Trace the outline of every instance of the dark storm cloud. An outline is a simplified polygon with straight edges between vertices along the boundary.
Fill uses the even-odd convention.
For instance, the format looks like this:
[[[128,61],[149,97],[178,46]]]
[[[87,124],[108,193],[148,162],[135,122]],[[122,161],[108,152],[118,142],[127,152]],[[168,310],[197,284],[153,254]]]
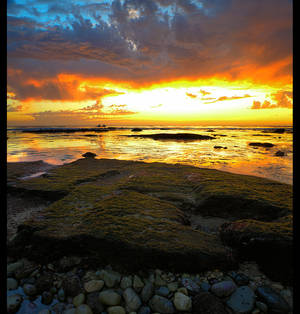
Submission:
[[[45,95],[52,94],[56,97],[64,97],[62,92],[53,82],[58,73],[69,73],[93,77],[104,77],[110,80],[122,80],[138,85],[183,78],[189,79],[206,78],[216,76],[231,79],[248,79],[259,80],[258,70],[268,67],[276,66],[276,71],[265,71],[264,80],[288,79],[291,75],[292,37],[292,4],[284,0],[245,0],[165,1],[161,0],[87,1],[83,4],[75,1],[58,2],[59,1],[28,1],[27,6],[18,4],[14,1],[9,1],[8,10],[8,69],[20,69],[25,77],[43,78],[48,76],[52,83],[44,84]],[[37,90],[28,84],[23,86],[28,91],[21,91],[22,84],[15,75],[10,75],[8,79],[9,88],[17,90],[23,95],[36,95]]]

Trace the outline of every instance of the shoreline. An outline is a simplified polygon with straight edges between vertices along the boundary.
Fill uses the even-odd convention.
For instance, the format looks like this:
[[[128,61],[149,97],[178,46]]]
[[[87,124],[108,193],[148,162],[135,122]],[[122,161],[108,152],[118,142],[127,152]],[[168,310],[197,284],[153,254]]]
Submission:
[[[57,184],[63,184],[67,177],[68,176],[64,175],[60,178],[59,172],[63,174],[62,170],[63,171],[64,169],[68,169],[68,167],[72,167],[72,172],[68,172],[69,174],[68,180],[72,180],[66,182],[71,182],[66,185],[65,184],[60,186],[55,187],[54,185],[49,185],[49,187],[45,186],[45,188],[50,189],[48,188],[52,189],[54,188],[53,192],[56,191],[56,193],[60,191],[65,191],[66,189],[70,192],[67,192],[66,196],[61,199],[64,201],[64,204],[68,204],[65,202],[69,202],[68,199],[70,199],[70,200],[74,198],[76,194],[74,194],[73,190],[76,191],[76,189],[80,189],[78,191],[82,190],[82,191],[86,190],[86,186],[88,188],[87,192],[91,189],[95,189],[98,191],[102,190],[100,189],[101,185],[107,189],[109,189],[119,182],[124,182],[124,180],[130,180],[123,186],[129,191],[131,191],[127,189],[134,183],[133,178],[140,180],[147,180],[147,176],[153,171],[151,170],[149,174],[147,174],[146,169],[151,169],[155,167],[154,169],[157,169],[153,172],[157,175],[162,171],[162,175],[166,170],[170,174],[171,174],[173,170],[171,169],[177,169],[176,172],[177,174],[179,168],[182,173],[186,173],[186,171],[188,171],[186,175],[185,176],[186,179],[179,184],[183,184],[181,190],[182,188],[186,189],[188,187],[186,186],[187,182],[197,182],[199,179],[195,172],[196,171],[200,171],[198,172],[203,174],[201,175],[209,175],[210,178],[214,178],[214,176],[216,176],[221,175],[222,177],[223,184],[227,181],[226,176],[228,176],[232,178],[237,178],[233,180],[238,180],[242,179],[248,181],[246,180],[251,180],[248,182],[257,182],[254,184],[256,184],[261,181],[262,182],[273,182],[271,181],[258,178],[251,176],[234,175],[229,173],[223,172],[219,170],[215,171],[211,169],[205,169],[197,168],[189,166],[178,165],[174,165],[162,163],[143,163],[139,162],[123,161],[119,160],[101,159],[86,158],[84,159],[80,159],[76,161],[66,165],[58,166],[51,167],[45,170],[45,166],[44,164],[40,162],[26,163],[20,163],[8,164],[9,167],[8,176],[10,186],[15,184],[18,188],[22,187],[22,189],[28,190],[26,199],[23,194],[15,194],[11,192],[10,191],[9,200],[9,208],[8,219],[8,223],[10,227],[10,235],[13,235],[14,230],[16,230],[16,225],[19,224],[23,225],[22,229],[23,227],[24,229],[24,224],[26,221],[28,217],[28,215],[26,215],[26,211],[31,213],[33,214],[33,217],[30,219],[37,220],[38,223],[43,221],[45,215],[49,215],[47,213],[47,208],[53,208],[52,211],[55,207],[54,208],[55,204],[60,204],[60,200],[56,201],[54,200],[50,202],[36,196],[36,192],[33,191],[39,189],[42,191],[44,189],[43,187],[44,183],[49,182],[53,182],[50,180],[54,180]],[[253,281],[254,283],[256,280],[259,286],[267,285],[274,288],[275,286],[275,292],[280,295],[280,294],[283,289],[283,296],[285,293],[289,296],[284,300],[289,300],[290,305],[291,303],[292,293],[292,289],[289,285],[288,283],[283,283],[279,280],[275,280],[275,282],[273,278],[273,281],[269,279],[267,274],[265,274],[264,270],[259,270],[257,269],[258,265],[255,263],[251,262],[250,263],[251,259],[244,259],[243,261],[239,261],[239,268],[235,267],[234,268],[234,263],[230,268],[235,271],[245,275],[246,275],[248,271],[244,272],[243,267],[247,269],[247,264],[252,270],[256,267],[256,274],[254,270],[254,274],[250,274],[249,281],[248,283],[252,282],[250,286],[253,285]],[[191,269],[189,267],[190,263],[186,263],[185,270],[182,271],[177,274],[191,273],[189,274],[191,275],[187,274],[183,275],[185,276],[184,278],[191,278],[199,284],[204,284],[205,287],[205,282],[209,284],[209,282],[208,277],[211,276],[211,272],[214,273],[213,269],[218,269],[220,270],[216,272],[217,280],[215,283],[231,280],[235,281],[233,279],[229,279],[228,275],[230,271],[225,269],[228,267],[222,268],[220,263],[220,267],[216,267],[212,266],[210,270],[197,272],[194,271],[190,272]],[[148,208],[150,209],[152,205],[150,205],[152,201],[153,202],[156,202],[160,199],[156,197],[162,197],[166,199],[163,202],[167,201],[172,203],[174,205],[167,205],[173,208],[172,206],[176,205],[177,206],[182,210],[186,211],[187,207],[186,208],[187,204],[191,204],[187,206],[191,206],[192,202],[186,198],[188,194],[185,196],[186,195],[181,195],[177,189],[177,187],[174,191],[172,196],[168,194],[164,194],[158,193],[159,190],[160,192],[162,188],[165,187],[164,182],[160,182],[158,186],[157,192],[154,193],[153,191],[156,189],[154,185],[149,186],[150,190],[152,194],[151,202],[147,206],[151,206]],[[214,219],[210,222],[208,217],[207,219],[207,213],[202,216],[200,215],[201,216],[189,217],[187,216],[183,219],[190,219],[191,221],[191,217],[193,217],[192,220],[193,224],[191,230],[195,230],[195,231],[192,232],[199,232],[197,230],[201,230],[201,232],[206,231],[206,232],[210,232],[211,236],[214,237],[218,236],[219,232],[217,229],[219,228],[212,229],[208,231],[211,226],[219,220],[219,226],[223,225],[227,223],[230,227],[233,224],[234,227],[234,220],[228,219],[230,220],[222,220],[221,217],[218,217],[219,213],[215,218],[211,217]],[[54,269],[60,264],[60,260],[64,258],[63,255],[62,257],[58,257],[55,259],[49,260],[49,263],[44,264],[40,262],[41,263],[37,262],[39,261],[33,262],[33,259],[31,262],[27,262],[24,264],[29,263],[38,264],[42,265],[39,267],[40,271],[36,273],[33,277],[36,279],[30,279],[32,275],[30,275],[27,271],[26,275],[30,277],[25,277],[30,281],[28,282],[32,282],[36,283],[36,281],[37,281],[39,276],[41,276],[45,272],[50,272],[56,274],[55,276],[60,273],[59,269]],[[74,265],[73,265],[76,269],[75,273],[77,274],[77,271],[83,267],[84,271],[85,274],[92,270],[91,265],[96,265],[94,264],[99,262],[96,262],[102,260],[100,259],[92,259],[89,263],[87,257],[89,256],[84,253],[82,257],[78,257],[84,262],[82,264]],[[114,271],[119,271],[119,269],[114,267],[116,267],[114,261],[112,259],[103,259],[101,263],[101,267],[105,267],[109,269],[108,264],[113,265],[114,269]],[[12,267],[10,266],[9,265],[11,264],[18,263],[19,260],[20,262],[20,257],[22,257],[22,253],[21,256],[17,256],[13,257],[13,256],[9,254],[10,258],[9,256],[8,261],[9,263],[8,268]],[[160,269],[161,268],[160,272],[168,274],[170,271],[175,274],[174,270],[170,266],[169,268],[165,266],[163,267],[159,267],[155,266],[154,268],[152,268],[152,272],[153,274],[153,269],[158,268]],[[39,177],[34,177],[34,176],[25,180],[20,180],[20,178],[22,178],[34,175],[34,174],[33,170],[38,172],[42,169],[46,171],[46,173],[45,173]],[[176,307],[174,303],[174,298],[176,293],[181,292],[176,290],[172,293],[171,293],[169,297],[170,297],[169,301],[173,304],[173,308],[175,306],[174,310],[176,313],[178,309]],[[134,275],[139,276],[141,276],[142,281],[144,285],[145,285],[148,279],[143,277],[140,275],[140,271],[136,270],[137,271],[131,271],[131,274],[134,278]],[[124,291],[119,291],[121,294],[121,299],[123,300],[118,306],[124,307],[124,308],[127,312],[126,308],[126,301],[124,298]],[[226,303],[230,298],[229,296],[225,298],[224,297],[217,297],[220,299],[222,306],[224,306],[228,308],[228,304]],[[183,278],[182,275],[180,275],[182,276],[177,278],[175,275],[177,279],[178,289],[183,288],[185,287],[182,283]],[[80,179],[75,177],[75,182],[72,178],[72,173],[76,173],[79,169],[81,173],[81,175]],[[191,294],[188,293],[188,297],[192,303],[196,302],[195,295]],[[141,181],[141,183],[136,183],[139,185],[137,185],[139,193],[144,193],[146,192],[142,192],[144,188],[142,188],[142,182],[144,181]],[[108,286],[104,284],[105,288],[102,289],[107,290],[114,288],[116,292],[118,290],[117,286],[112,287],[108,287]],[[35,183],[33,182],[39,182],[39,184],[33,188],[35,189],[30,192],[31,188],[32,190],[31,184]],[[72,304],[73,304],[73,308],[75,306],[73,300],[74,299],[70,300],[70,295],[68,300],[66,299],[67,303]],[[274,187],[272,187],[272,189],[278,185],[282,187],[286,185],[278,183],[275,182],[273,183]],[[67,276],[68,270],[64,270],[59,276]],[[46,239],[48,238],[44,238],[42,243],[38,244],[39,245],[46,245],[48,240]],[[143,305],[146,307],[150,307],[148,308],[152,310],[150,311],[154,311],[154,310],[147,302]],[[94,280],[104,280],[99,277],[98,278],[95,274],[92,276],[96,277],[93,279],[89,278],[89,279]],[[27,258],[31,256],[31,255],[34,251],[31,250],[29,255],[27,254],[23,255],[23,258],[27,256]],[[207,207],[208,206],[211,206],[208,208],[214,208],[213,202],[209,205],[211,203],[207,203]],[[69,187],[73,185],[72,181],[76,183],[74,187],[70,191]],[[20,235],[16,237],[18,241],[22,240],[22,236]],[[86,299],[88,296],[89,292],[85,291],[84,294]],[[257,305],[253,305],[253,309],[251,310],[258,310]],[[147,267],[150,265],[145,265],[145,269],[147,269],[151,272],[151,268]],[[21,282],[20,279],[13,277],[13,279],[18,281],[20,285]],[[216,296],[210,289],[209,291],[210,295]],[[70,254],[70,256],[65,258],[72,260],[72,254]],[[163,290],[164,285],[161,285],[156,288],[158,289],[162,288]],[[56,291],[57,293],[60,288],[61,287],[56,286]],[[12,223],[13,219],[13,215],[15,215],[15,219],[17,217],[12,225]],[[131,193],[127,194],[126,198],[131,197]],[[233,188],[232,183],[235,182],[231,180],[230,178],[231,182],[231,189]],[[145,197],[144,194],[133,194],[135,195],[139,195]],[[33,249],[33,250],[39,249],[36,245]],[[168,184],[170,184],[170,179],[169,177],[166,182],[169,182]],[[101,169],[102,169],[101,167],[105,167],[103,169],[105,169],[103,173],[103,170],[99,171]],[[203,228],[202,229],[197,229],[199,225],[200,226]],[[127,276],[125,272],[121,277]],[[169,222],[170,217],[166,216],[167,220],[168,219]],[[106,251],[102,251],[102,255],[107,253],[104,252]],[[106,262],[110,260],[111,260],[111,264]],[[283,269],[284,268],[288,266],[282,265]],[[68,194],[70,194],[71,198],[68,198]],[[135,259],[134,255],[132,255],[132,259]],[[222,276],[218,275],[218,273],[222,273]],[[198,277],[194,275],[191,274],[198,274]],[[139,295],[140,292],[134,291]],[[55,300],[55,294],[54,292],[53,297]],[[139,172],[135,172],[138,170],[136,169],[140,169]],[[20,246],[24,247],[25,243]],[[10,275],[15,276],[12,272]],[[259,277],[261,281],[257,281]],[[32,243],[33,245],[33,242],[29,242],[27,244]],[[177,221],[176,223],[174,226],[177,226]],[[49,233],[50,238],[49,239],[51,238],[51,234]],[[168,204],[166,203],[159,203],[162,204]],[[207,230],[203,229],[204,226]],[[154,270],[154,277],[155,275],[156,274]],[[191,227],[183,227],[185,228],[189,228]],[[33,234],[30,236],[34,236],[34,232]],[[235,291],[238,287],[238,285],[237,285]],[[209,286],[213,286],[213,284],[211,281],[212,285]],[[60,181],[62,179],[61,183],[59,183]],[[174,194],[175,190],[177,192]],[[169,215],[174,215],[170,213]],[[37,241],[37,237],[36,239],[34,241]],[[135,263],[134,265],[133,263],[133,269],[134,267]],[[178,181],[177,185],[180,182]],[[49,225],[49,222],[46,224]],[[194,313],[194,310],[191,312]],[[15,166],[15,168],[13,167],[11,166]],[[89,173],[89,171],[93,171]],[[72,184],[68,186],[68,184]],[[193,189],[190,191],[193,191],[194,187]],[[107,192],[105,192],[106,194],[107,196]],[[74,196],[72,196],[73,192]],[[154,225],[152,226],[156,228]],[[77,242],[78,244],[81,242]],[[186,262],[189,260],[185,260]],[[224,284],[225,286],[228,284]],[[20,287],[18,291],[21,289]],[[281,290],[279,289],[277,288],[281,288]],[[167,188],[171,188],[171,185],[170,187]],[[116,202],[114,201],[115,202],[111,204],[113,204]],[[144,204],[143,207],[145,207],[145,206]],[[182,263],[184,260],[183,258]],[[23,306],[26,302],[22,305]],[[188,179],[188,181],[185,180]],[[169,269],[169,271],[166,270]],[[71,305],[68,306],[71,307]],[[189,312],[189,310],[186,311]],[[114,170],[109,170],[112,169]],[[175,176],[174,179],[175,181]],[[180,178],[176,179],[177,180]],[[255,181],[250,181],[253,180]],[[98,185],[101,184],[100,186]],[[193,192],[188,192],[191,193]],[[157,198],[152,198],[155,197]],[[116,201],[118,200],[117,198]],[[90,202],[92,201],[87,201]],[[198,219],[199,221],[196,220]],[[86,243],[88,242],[83,242]],[[217,243],[219,242],[214,242]],[[51,269],[52,266],[52,271]],[[257,277],[256,279],[254,278]],[[24,281],[23,284],[24,286]],[[170,290],[169,293],[171,292]],[[270,306],[272,305],[267,305]],[[258,313],[260,312],[255,312]]]

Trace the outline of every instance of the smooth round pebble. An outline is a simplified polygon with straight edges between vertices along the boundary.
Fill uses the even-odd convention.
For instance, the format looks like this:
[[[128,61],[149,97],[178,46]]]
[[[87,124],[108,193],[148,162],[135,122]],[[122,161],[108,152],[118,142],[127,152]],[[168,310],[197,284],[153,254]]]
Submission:
[[[140,307],[142,303],[140,298],[132,288],[128,288],[124,291],[123,296],[123,297],[125,301],[126,305],[130,311],[137,311],[139,307]]]
[[[74,297],[72,302],[76,308],[77,307],[79,306],[85,302],[85,295],[82,293]]]
[[[37,292],[36,287],[34,285],[30,284],[24,284],[23,288],[24,292],[26,295],[31,296],[35,295]]]
[[[84,304],[80,305],[80,306],[76,308],[75,314],[93,314],[93,313],[89,306],[85,304]]]
[[[104,284],[104,281],[102,280],[93,280],[86,282],[84,285],[85,291],[88,293],[99,291],[103,288]]]
[[[46,309],[44,309],[42,310],[37,314],[51,314],[50,310]]]
[[[132,276],[126,276],[124,277],[123,277],[120,283],[120,285],[121,289],[125,290],[127,288],[132,287]]]
[[[169,300],[167,298],[156,295],[154,295],[151,300],[150,299],[149,305],[152,310],[152,311],[161,313],[166,314],[170,314],[175,312],[175,309],[172,302]]]
[[[99,299],[101,303],[105,305],[112,306],[119,305],[121,300],[121,296],[119,294],[112,290],[106,290],[99,293]]]
[[[222,281],[211,286],[211,292],[218,296],[219,297],[223,297],[231,295],[236,289],[237,288],[236,284],[232,281]]]
[[[17,289],[18,285],[17,279],[16,281],[14,278],[7,278],[7,290],[13,290]]]
[[[228,307],[232,309],[234,312],[239,313],[248,313],[252,311],[254,307],[255,301],[255,295],[252,289],[247,286],[242,286],[238,288],[237,288],[230,297],[228,301],[226,302]]]
[[[108,313],[109,314],[124,314],[126,313],[125,309],[121,306],[111,306],[113,307],[108,307],[107,311]]]
[[[180,292],[176,292],[174,298],[173,302],[175,306],[175,308],[179,311],[190,311],[192,307],[192,303],[191,298]]]
[[[10,313],[15,313],[17,311],[21,304],[23,300],[23,297],[21,295],[17,294],[6,297],[8,298],[7,299],[7,312]]]

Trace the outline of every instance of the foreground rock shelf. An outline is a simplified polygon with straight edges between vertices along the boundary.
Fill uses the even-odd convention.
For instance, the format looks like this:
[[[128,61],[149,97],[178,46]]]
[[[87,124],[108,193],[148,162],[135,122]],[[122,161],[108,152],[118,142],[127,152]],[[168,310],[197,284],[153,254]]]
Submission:
[[[286,281],[291,280],[292,204],[292,186],[252,176],[239,175],[210,169],[202,169],[190,166],[103,159],[85,158],[65,165],[54,167],[40,177],[24,180],[16,175],[15,164],[8,164],[8,186],[11,193],[22,193],[28,197],[41,196],[52,200],[52,204],[37,215],[21,225],[15,238],[8,243],[8,253],[12,256],[26,257],[41,262],[50,261],[66,255],[77,254],[107,263],[119,264],[128,269],[134,270],[144,268],[162,267],[170,270],[195,272],[218,268],[229,269],[236,267],[238,261],[245,259],[256,260],[269,276]],[[211,234],[192,228],[190,218],[196,215],[221,217],[230,221],[222,225],[220,234]]]

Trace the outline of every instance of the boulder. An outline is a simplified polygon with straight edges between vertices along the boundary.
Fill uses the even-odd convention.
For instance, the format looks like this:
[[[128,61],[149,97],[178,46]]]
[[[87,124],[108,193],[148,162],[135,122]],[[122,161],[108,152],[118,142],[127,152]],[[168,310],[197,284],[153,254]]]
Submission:
[[[148,163],[108,159],[83,158],[65,165],[55,167],[49,171],[50,177],[38,177],[26,180],[9,181],[9,185],[15,189],[25,191],[29,195],[39,194],[54,197],[51,204],[42,211],[38,217],[33,217],[19,226],[17,236],[8,243],[8,254],[14,257],[27,256],[40,263],[48,263],[64,256],[85,256],[86,260],[99,261],[104,264],[117,264],[129,271],[145,268],[163,268],[181,271],[188,269],[192,272],[199,272],[214,268],[231,269],[237,265],[235,250],[231,249],[222,242],[226,237],[220,239],[218,234],[211,234],[198,230],[194,230],[189,223],[188,212],[192,210],[194,215],[218,217],[231,220],[254,219],[259,224],[268,225],[268,230],[273,230],[278,222],[272,222],[287,216],[287,223],[291,222],[292,204],[292,186],[265,179],[184,165],[172,165],[161,163]],[[159,286],[166,285],[165,280],[161,280]]]
[[[82,155],[83,157],[88,158],[95,158],[93,157],[98,156],[94,153],[90,152],[86,152],[86,153]]]

